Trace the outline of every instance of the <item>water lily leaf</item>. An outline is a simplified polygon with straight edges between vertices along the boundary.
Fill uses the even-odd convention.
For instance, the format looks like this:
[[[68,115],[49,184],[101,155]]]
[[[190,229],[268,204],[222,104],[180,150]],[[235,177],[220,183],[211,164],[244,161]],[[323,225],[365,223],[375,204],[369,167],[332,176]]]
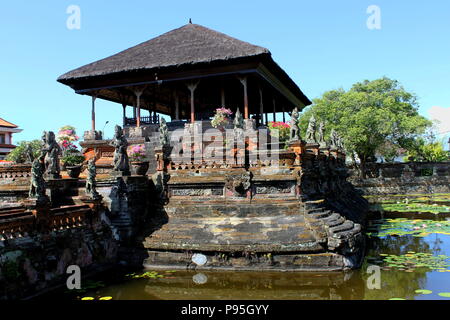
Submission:
[[[438,293],[439,296],[450,298],[450,292],[441,292],[443,293]]]
[[[432,292],[431,290],[419,289],[420,290],[415,290],[415,293],[427,295],[427,294],[431,294]]]
[[[388,300],[405,300],[407,299],[399,298],[391,298]]]
[[[104,296],[106,297],[102,297],[98,300],[112,300],[112,297],[110,296]]]
[[[94,298],[92,297],[85,297],[81,298],[81,300],[94,300]]]

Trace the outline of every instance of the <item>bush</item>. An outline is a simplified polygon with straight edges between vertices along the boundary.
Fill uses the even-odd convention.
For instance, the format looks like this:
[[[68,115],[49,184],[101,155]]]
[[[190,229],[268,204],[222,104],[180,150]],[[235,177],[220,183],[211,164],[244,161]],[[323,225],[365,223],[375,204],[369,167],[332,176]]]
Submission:
[[[68,152],[64,152],[62,159],[61,157],[61,161],[66,167],[69,166],[76,166],[81,164],[85,161],[85,157],[77,150],[75,149],[73,150]]]
[[[42,147],[42,143],[41,141],[36,139],[37,140],[29,141],[24,141],[20,142],[18,146],[9,153],[6,158],[7,161],[11,161],[17,163],[25,163],[27,160],[27,149],[28,145],[31,145],[32,153],[33,153],[33,157],[36,158],[39,156]]]

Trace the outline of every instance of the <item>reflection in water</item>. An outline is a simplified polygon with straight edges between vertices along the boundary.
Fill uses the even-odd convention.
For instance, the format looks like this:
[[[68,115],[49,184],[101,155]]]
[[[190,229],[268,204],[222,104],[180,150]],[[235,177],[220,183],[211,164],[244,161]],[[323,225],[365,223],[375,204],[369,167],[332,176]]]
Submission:
[[[194,271],[179,271],[168,277],[156,279],[136,279],[118,287],[110,287],[100,291],[101,296],[111,295],[117,299],[169,299],[173,300],[184,299],[228,299],[232,300],[261,299],[334,299],[338,300],[345,299],[360,299],[364,294],[364,283],[356,272],[342,273],[299,273],[263,272],[259,273],[251,272],[206,272],[198,274]]]
[[[320,273],[280,272],[205,272],[199,273],[195,271],[158,272],[162,277],[130,279],[123,277],[124,281],[90,292],[84,293],[80,296],[111,296],[115,299],[134,300],[167,299],[176,300],[180,299],[241,300],[254,299],[258,300],[267,299],[273,299],[277,300],[288,299],[294,300],[301,299],[319,300],[328,299],[338,300],[383,299],[397,298],[412,299],[446,299],[439,296],[438,292],[450,292],[450,274],[444,270],[432,270],[425,268],[402,269],[398,268],[387,268],[382,255],[393,255],[402,256],[411,252],[450,256],[450,235],[432,234],[425,237],[417,237],[412,235],[388,236],[382,238],[370,237],[365,261],[361,269],[349,272]],[[368,289],[367,282],[371,274],[367,273],[367,268],[372,265],[377,265],[381,267],[380,276],[381,289]],[[432,294],[426,295],[415,293],[419,289],[433,290]]]

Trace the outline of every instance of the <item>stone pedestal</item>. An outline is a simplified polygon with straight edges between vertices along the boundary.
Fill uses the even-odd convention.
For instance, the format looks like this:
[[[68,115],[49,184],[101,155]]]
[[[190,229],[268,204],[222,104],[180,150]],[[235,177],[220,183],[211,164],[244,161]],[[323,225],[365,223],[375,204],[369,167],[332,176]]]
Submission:
[[[127,171],[111,171],[110,175],[114,178],[118,178],[131,176],[131,172],[129,170]]]
[[[312,143],[306,143],[305,147],[306,151],[313,154],[317,156],[319,153],[319,149],[320,145],[318,143],[314,142]]]
[[[85,131],[83,137],[84,140],[102,140],[102,132],[100,131],[95,131],[91,130],[89,131]]]
[[[305,142],[301,140],[292,140],[288,142],[288,149],[292,151],[296,154],[294,165],[298,166],[301,165],[302,161],[301,156],[306,153],[305,146]]]

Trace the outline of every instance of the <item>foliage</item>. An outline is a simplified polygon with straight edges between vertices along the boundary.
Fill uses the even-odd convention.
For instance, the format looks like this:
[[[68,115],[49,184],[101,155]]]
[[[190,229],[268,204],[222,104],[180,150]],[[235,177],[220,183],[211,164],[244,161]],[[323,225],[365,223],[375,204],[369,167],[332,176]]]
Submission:
[[[416,253],[411,251],[403,255],[385,254],[381,254],[384,258],[384,262],[388,268],[411,270],[418,268],[427,268],[431,270],[437,270],[446,271],[450,266],[449,261],[450,257],[445,255],[441,255],[435,256],[430,253]]]
[[[313,114],[318,122],[325,122],[325,137],[329,136],[331,130],[335,129],[342,137],[347,153],[356,154],[361,162],[361,167],[378,153],[383,152],[382,146],[387,142],[391,143],[391,147],[402,148],[409,142],[422,133],[431,125],[430,121],[418,114],[418,105],[415,96],[404,89],[397,81],[385,77],[371,81],[366,80],[355,84],[347,91],[341,89],[325,92],[322,97],[313,100],[313,105],[303,112],[300,118],[300,127],[305,131],[310,118]],[[392,157],[392,150],[387,154],[380,154],[384,156]]]
[[[450,221],[417,220],[412,220],[401,218],[391,219],[383,220],[382,224],[375,226],[374,232],[367,234],[370,236],[380,237],[393,236],[398,236],[411,235],[417,237],[424,237],[429,235],[432,233],[437,234],[441,234],[450,235]]]
[[[422,138],[418,138],[412,143],[406,157],[409,161],[424,162],[436,162],[445,161],[449,160],[449,155],[444,149],[443,143],[438,141],[431,142],[427,142]]]
[[[234,113],[229,109],[222,107],[223,108],[218,108],[215,110],[215,114],[211,122],[211,125],[215,128],[224,127],[230,123],[231,121],[231,115]]]
[[[289,140],[290,130],[290,125],[286,123],[281,121],[277,122],[272,121],[268,123],[268,125],[271,136],[276,137],[278,137],[280,143],[281,142],[286,142]]]
[[[63,155],[61,159],[61,162],[66,166],[76,166],[81,164],[85,161],[85,157],[77,150],[75,146],[73,146],[63,151]]]
[[[151,279],[164,278],[171,274],[177,272],[173,270],[168,270],[170,271],[165,271],[166,274],[161,274],[155,271],[149,271],[142,273],[139,274],[133,273],[125,275],[129,278],[136,279],[142,278],[149,279]]]
[[[144,145],[136,145],[132,146],[128,154],[130,161],[135,162],[139,162],[144,160],[146,156],[145,147]]]
[[[36,139],[29,142],[25,141],[20,142],[18,146],[14,149],[7,155],[6,160],[18,163],[25,163],[27,160],[27,148],[29,144],[31,145],[31,149],[33,153],[34,158],[37,158],[39,156],[42,145],[41,141]]]

